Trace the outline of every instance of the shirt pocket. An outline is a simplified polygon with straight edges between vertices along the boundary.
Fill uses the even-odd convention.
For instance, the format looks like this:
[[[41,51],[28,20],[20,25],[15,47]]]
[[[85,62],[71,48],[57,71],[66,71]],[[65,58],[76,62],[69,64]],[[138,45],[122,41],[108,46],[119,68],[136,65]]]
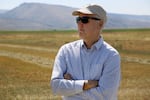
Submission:
[[[103,66],[103,64],[101,63],[97,63],[99,64],[92,64],[90,70],[90,79],[93,80],[99,80],[102,74]]]

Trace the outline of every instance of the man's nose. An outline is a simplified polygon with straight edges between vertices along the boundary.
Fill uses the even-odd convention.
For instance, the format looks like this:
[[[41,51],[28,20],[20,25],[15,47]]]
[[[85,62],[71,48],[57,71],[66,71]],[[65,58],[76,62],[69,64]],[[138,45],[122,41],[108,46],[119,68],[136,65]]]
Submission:
[[[83,26],[84,24],[80,21],[77,23],[79,28],[83,28]]]

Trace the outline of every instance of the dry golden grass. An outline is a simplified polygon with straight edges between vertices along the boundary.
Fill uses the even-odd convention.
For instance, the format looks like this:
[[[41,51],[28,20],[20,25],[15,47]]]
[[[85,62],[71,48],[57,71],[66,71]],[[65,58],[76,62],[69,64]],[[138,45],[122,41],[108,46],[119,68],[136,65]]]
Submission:
[[[48,59],[53,62],[56,54],[61,45],[68,42],[78,39],[78,34],[74,31],[50,31],[48,32],[43,31],[39,32],[0,32],[0,100],[60,100],[60,96],[53,96],[49,85],[52,68],[52,64],[48,67],[43,67],[42,64],[38,65],[34,62],[25,61],[17,56],[15,59],[14,55],[19,53],[23,55],[30,55],[36,57],[40,56],[42,61],[46,61],[42,59]],[[150,58],[150,45],[149,47],[150,39],[150,30],[136,30],[132,31],[128,30],[129,31],[104,31],[103,38],[108,42],[116,48],[120,53],[122,58],[125,57],[129,57],[139,59],[139,62],[135,61],[129,61],[122,59],[121,67],[122,75],[122,79],[121,84],[118,95],[119,100],[149,100],[150,94],[150,70],[149,63],[143,64],[140,60],[146,60],[149,62]],[[2,50],[6,53],[14,54],[9,56],[7,55],[2,55]]]
[[[17,100],[15,99],[24,100],[30,100],[30,98],[33,100],[40,98],[45,98],[46,99],[50,98],[51,90],[50,92],[49,85],[51,69],[50,68],[46,68],[35,65],[30,63],[24,62],[18,59],[14,59],[2,56],[0,56],[0,62],[3,62],[1,63],[0,64],[0,99],[3,100]],[[40,99],[42,100],[44,99]]]
[[[45,48],[41,48],[40,51],[38,48],[36,51],[36,47],[34,50],[32,46],[28,46],[28,49],[25,48],[25,46],[21,46],[23,47],[21,48],[20,49],[18,44],[17,47],[5,46],[1,46],[0,44],[0,50],[11,52],[16,53],[20,52],[18,53],[28,54],[36,56],[45,57],[51,59],[53,59],[54,58],[56,53],[57,53],[58,50],[56,49],[51,50],[50,48],[46,48],[46,51]]]
[[[122,80],[119,92],[119,100],[126,100],[124,99],[129,100],[149,100],[150,94],[150,68],[148,64],[142,64],[130,62],[126,62],[122,61],[122,68],[121,66],[122,70]]]

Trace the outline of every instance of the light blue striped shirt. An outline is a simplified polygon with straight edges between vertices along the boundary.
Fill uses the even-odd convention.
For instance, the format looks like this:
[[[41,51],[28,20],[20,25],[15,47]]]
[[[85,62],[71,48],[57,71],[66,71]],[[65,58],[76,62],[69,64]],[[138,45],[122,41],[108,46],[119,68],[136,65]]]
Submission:
[[[66,44],[60,48],[60,49],[55,59],[52,75],[51,80],[51,85],[53,93],[57,95],[61,95],[63,99],[64,100],[117,100],[117,93],[120,81],[120,57],[118,52],[111,46],[102,39],[104,38],[100,38],[99,41],[94,44],[91,48],[92,49],[87,49],[85,45],[84,44],[83,40],[79,40]],[[99,85],[98,87],[87,90],[83,90],[83,85],[85,80],[99,80]],[[66,73],[70,73],[73,79],[74,80],[67,80],[62,76]]]

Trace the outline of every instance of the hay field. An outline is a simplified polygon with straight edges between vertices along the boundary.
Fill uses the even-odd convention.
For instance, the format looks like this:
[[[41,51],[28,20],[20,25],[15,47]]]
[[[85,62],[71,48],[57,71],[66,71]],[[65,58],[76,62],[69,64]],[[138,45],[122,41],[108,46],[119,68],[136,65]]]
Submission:
[[[76,31],[30,31],[26,32],[20,31],[0,31],[0,100],[61,100],[59,96],[52,95],[51,90],[49,85],[51,74],[53,64],[55,56],[60,46],[66,43],[79,39]],[[119,100],[149,100],[150,96],[150,44],[150,29],[135,29],[133,30],[105,30],[103,33],[104,40],[112,45],[120,52],[122,60],[121,67],[122,75],[122,79],[121,84],[118,95]]]

